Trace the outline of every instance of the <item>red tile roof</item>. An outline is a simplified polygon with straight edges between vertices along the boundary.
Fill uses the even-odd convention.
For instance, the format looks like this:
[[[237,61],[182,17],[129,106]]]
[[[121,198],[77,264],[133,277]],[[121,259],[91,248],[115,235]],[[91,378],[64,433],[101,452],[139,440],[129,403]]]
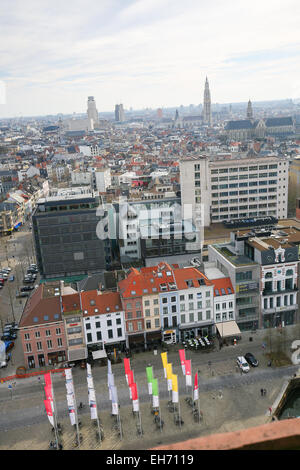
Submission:
[[[75,293],[77,294],[72,294],[64,295],[60,298],[62,298],[62,302],[63,312],[69,312],[81,309],[79,293]]]
[[[232,280],[228,277],[224,278],[221,278],[212,280],[212,282],[214,285],[214,296],[229,295],[234,293],[234,289],[232,285],[231,281]],[[224,292],[221,291],[221,289],[224,289]],[[229,289],[232,291],[231,292],[227,290]]]
[[[119,292],[102,292],[95,290],[90,291],[80,292],[81,300],[82,304],[83,316],[89,316],[109,313],[122,311],[122,304]],[[96,308],[99,312],[94,312]],[[92,300],[93,305],[90,304]]]
[[[42,324],[53,322],[62,321],[61,313],[60,300],[58,296],[49,297],[43,298],[43,293],[44,285],[40,285],[33,293],[29,298],[25,306],[19,325],[19,327],[23,327],[36,326]],[[58,315],[58,318],[54,317]]]

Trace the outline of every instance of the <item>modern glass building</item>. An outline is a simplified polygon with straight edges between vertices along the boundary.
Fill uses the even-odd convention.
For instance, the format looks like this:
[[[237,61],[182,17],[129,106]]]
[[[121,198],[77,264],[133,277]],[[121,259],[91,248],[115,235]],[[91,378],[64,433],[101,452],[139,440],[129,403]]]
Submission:
[[[103,210],[101,216],[97,215],[97,209],[99,205],[99,198],[92,193],[88,193],[80,188],[75,190],[66,190],[60,191],[54,196],[39,200],[32,217],[32,221],[37,261],[42,278],[64,277],[98,272],[102,270],[107,270],[111,267],[112,259],[110,239],[103,240],[98,238],[96,231],[97,225],[106,214]]]

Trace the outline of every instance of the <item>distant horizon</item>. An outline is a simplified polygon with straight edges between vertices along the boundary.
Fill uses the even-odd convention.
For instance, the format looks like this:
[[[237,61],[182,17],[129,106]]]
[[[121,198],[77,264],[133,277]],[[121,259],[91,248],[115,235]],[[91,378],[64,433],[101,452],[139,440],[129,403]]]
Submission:
[[[59,112],[52,114],[47,114],[25,115],[22,114],[13,116],[6,116],[0,117],[0,121],[5,120],[10,120],[28,118],[41,118],[61,116],[77,116],[87,115],[86,111],[80,111],[76,112]],[[189,104],[184,104],[168,106],[151,107],[135,108],[130,109],[130,106],[128,109],[124,104],[124,111],[128,113],[134,113],[145,112],[148,110],[155,113],[158,109],[166,110],[176,110],[177,108],[180,113],[180,108],[182,105],[185,109],[191,106],[198,107],[200,104],[202,107],[202,103],[195,104],[194,102]],[[280,99],[274,99],[254,101],[250,99],[252,105],[258,104],[269,103],[277,103],[288,101],[292,101],[294,105],[300,104],[300,98],[282,98]],[[244,101],[230,102],[215,102],[217,103],[212,102],[212,108],[216,106],[225,107],[233,106],[244,105],[248,103],[249,99]],[[101,114],[114,114],[114,108],[113,110],[107,111],[102,110],[97,112],[101,118]],[[95,99],[97,108],[98,109],[96,97]],[[1,111],[1,104],[0,109]]]

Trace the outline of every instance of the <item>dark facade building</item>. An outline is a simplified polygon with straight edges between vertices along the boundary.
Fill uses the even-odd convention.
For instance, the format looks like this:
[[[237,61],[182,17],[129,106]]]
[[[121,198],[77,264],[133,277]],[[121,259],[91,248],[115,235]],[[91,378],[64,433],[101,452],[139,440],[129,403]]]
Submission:
[[[92,193],[80,192],[80,187],[75,190],[71,192],[66,190],[60,192],[56,195],[38,201],[37,206],[33,214],[32,220],[37,260],[41,274],[43,278],[51,278],[72,276],[93,273],[109,269],[112,262],[111,244],[109,239],[103,240],[98,238],[96,231],[97,225],[105,214],[103,210],[102,217],[96,214],[99,206],[99,198]]]

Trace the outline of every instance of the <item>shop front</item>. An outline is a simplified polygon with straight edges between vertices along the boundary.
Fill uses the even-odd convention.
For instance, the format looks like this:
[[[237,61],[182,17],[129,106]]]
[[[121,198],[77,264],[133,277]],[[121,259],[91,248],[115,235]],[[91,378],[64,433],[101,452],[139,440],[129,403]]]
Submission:
[[[177,340],[176,339],[176,330],[174,329],[170,330],[167,330],[163,331],[162,336],[162,341],[166,343],[167,344],[176,344]]]
[[[213,334],[213,324],[208,324],[204,325],[196,325],[187,327],[185,326],[180,326],[179,329],[179,334],[180,342],[183,342],[192,339],[200,337],[211,337]]]

